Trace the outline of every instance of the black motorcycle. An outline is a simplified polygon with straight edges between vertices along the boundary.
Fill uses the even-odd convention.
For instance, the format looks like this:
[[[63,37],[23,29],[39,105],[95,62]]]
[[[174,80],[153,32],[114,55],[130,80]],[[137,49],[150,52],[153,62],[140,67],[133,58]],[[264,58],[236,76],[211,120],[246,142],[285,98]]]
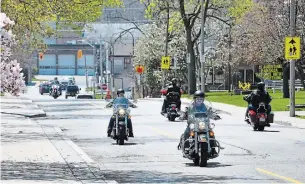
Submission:
[[[180,115],[177,111],[177,108],[178,102],[180,98],[179,93],[175,92],[169,92],[166,97],[168,104],[168,106],[166,108],[166,112],[168,112],[164,116],[168,118],[169,121],[175,121],[175,118],[180,117]]]
[[[183,157],[188,159],[193,160],[195,166],[206,167],[207,165],[207,160],[215,158],[219,156],[220,149],[225,149],[220,146],[220,144],[215,138],[215,134],[213,130],[215,127],[215,123],[210,123],[210,119],[217,120],[221,118],[213,111],[211,107],[207,112],[191,112],[191,114],[188,114],[188,124],[190,131],[189,137],[185,141],[184,134],[181,135],[180,142],[178,146],[178,150],[182,150]],[[188,149],[184,146],[187,141],[189,145]],[[207,101],[204,102],[207,103]]]

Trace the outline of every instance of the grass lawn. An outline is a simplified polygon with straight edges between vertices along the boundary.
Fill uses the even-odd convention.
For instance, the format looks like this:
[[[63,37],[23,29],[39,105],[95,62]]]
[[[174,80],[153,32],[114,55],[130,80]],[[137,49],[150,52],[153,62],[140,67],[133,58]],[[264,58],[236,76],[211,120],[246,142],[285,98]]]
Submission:
[[[86,87],[86,92],[93,91],[95,88],[95,91],[99,91],[101,90],[96,88],[98,87],[92,88],[94,87],[88,87],[87,89]]]
[[[296,117],[301,119],[305,119],[305,116],[296,116]]]
[[[4,93],[0,93],[0,96],[4,96]]]
[[[247,107],[247,102],[243,100],[243,95],[232,95],[231,97],[231,94],[227,92],[207,92],[207,99],[212,102],[216,102],[234,105],[242,107]],[[289,99],[284,99],[283,100],[281,91],[276,91],[276,93],[272,93],[272,91],[269,91],[270,96],[271,94],[272,100],[271,104],[272,108],[272,111],[285,111],[290,110],[285,106],[289,105]],[[304,104],[305,102],[305,91],[301,91],[295,93],[296,98],[295,103],[298,104]],[[186,98],[190,98],[190,96],[188,95],[182,95],[182,97]],[[305,110],[305,109],[295,109],[298,110]]]
[[[34,77],[33,76],[32,81],[48,81],[44,79],[37,79]]]

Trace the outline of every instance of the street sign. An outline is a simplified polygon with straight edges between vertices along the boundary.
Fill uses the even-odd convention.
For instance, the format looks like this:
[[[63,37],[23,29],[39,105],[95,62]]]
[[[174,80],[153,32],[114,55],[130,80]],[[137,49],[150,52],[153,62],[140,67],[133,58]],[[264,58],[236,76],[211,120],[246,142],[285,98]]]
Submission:
[[[286,37],[285,40],[285,58],[288,60],[293,60],[300,59],[301,54],[300,53],[300,37]]]
[[[171,59],[170,56],[162,56],[161,65],[161,69],[169,70],[170,66],[170,65],[171,61],[170,63]]]
[[[144,71],[144,66],[140,65],[138,65],[135,67],[135,71],[139,74],[142,74]]]
[[[104,91],[105,90],[107,89],[107,84],[102,84],[101,87]]]

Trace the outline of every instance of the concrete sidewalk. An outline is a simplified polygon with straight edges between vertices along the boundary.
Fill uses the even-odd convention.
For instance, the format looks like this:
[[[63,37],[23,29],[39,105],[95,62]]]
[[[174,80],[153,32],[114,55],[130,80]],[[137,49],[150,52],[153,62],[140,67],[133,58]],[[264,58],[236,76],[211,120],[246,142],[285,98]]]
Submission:
[[[29,109],[34,106],[29,99],[23,98],[13,99],[15,98],[1,98],[1,179],[0,183],[6,183],[10,184],[21,183],[117,183],[114,181],[109,181],[105,179],[99,165],[97,164],[62,132],[61,128],[50,126],[41,126],[34,121],[27,117],[30,113],[34,117],[42,113],[40,109]]]
[[[30,99],[23,96],[22,97],[6,96],[1,96],[0,100],[1,106],[1,114],[21,115],[22,116],[33,118],[34,117],[45,117],[46,115],[46,113],[42,110],[31,100]]]
[[[303,119],[298,118],[294,117],[289,117],[289,111],[275,111],[274,114],[275,114],[274,119],[274,123],[292,126],[300,128],[305,128],[305,120]],[[244,117],[246,110],[244,107],[239,107],[237,106],[220,103],[215,102],[211,102],[214,109],[225,112],[226,113],[230,115],[240,117]],[[181,100],[182,104],[188,105],[191,101],[190,99],[182,98]],[[143,99],[140,100],[146,100],[163,101],[163,98],[145,98]],[[305,115],[305,112],[303,111],[296,111],[296,115]]]

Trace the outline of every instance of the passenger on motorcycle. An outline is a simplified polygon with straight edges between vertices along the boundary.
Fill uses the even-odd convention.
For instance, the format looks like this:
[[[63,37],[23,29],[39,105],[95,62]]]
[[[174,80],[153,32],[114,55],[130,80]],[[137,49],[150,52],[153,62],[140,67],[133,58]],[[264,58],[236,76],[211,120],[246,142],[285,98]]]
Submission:
[[[172,80],[172,86],[169,86],[167,90],[165,95],[167,96],[167,94],[171,92],[177,92],[179,94],[179,98],[177,102],[177,108],[179,112],[181,108],[181,99],[180,101],[181,95],[181,91],[180,87],[177,86],[177,80],[178,79],[174,78]],[[168,101],[167,97],[164,100],[164,102],[162,106],[161,114],[164,115],[162,114],[166,113],[166,109],[168,105]]]
[[[207,108],[204,102],[205,94],[205,93],[199,90],[195,92],[193,96],[193,104],[190,105],[188,109],[188,114],[196,112],[207,112]],[[189,138],[190,132],[190,128],[188,124],[185,130],[184,135],[184,140],[186,140]],[[188,141],[185,141],[184,146],[184,148],[189,148],[189,146],[190,146]],[[214,154],[218,154],[217,153],[214,147],[212,150],[213,155]],[[215,120],[220,118],[217,114],[215,117]],[[212,141],[211,144],[212,148],[214,145],[214,141]],[[188,154],[188,151],[186,151],[186,154]],[[180,144],[180,142],[178,146],[179,148]],[[187,123],[189,124],[189,122]]]
[[[113,103],[115,103],[119,101],[120,103],[122,102],[124,104],[130,104],[129,100],[128,99],[124,97],[124,93],[125,93],[123,89],[118,89],[117,92],[117,99],[116,97],[113,101]],[[107,132],[108,137],[110,137],[114,123],[116,119],[115,120],[115,116],[112,116],[110,119]],[[129,137],[134,137],[133,133],[132,122],[130,118],[128,116],[127,123],[127,127],[129,130]]]
[[[267,111],[267,115],[269,115],[271,111],[271,105],[269,104],[272,100],[271,96],[269,94],[265,89],[265,83],[263,82],[259,82],[257,85],[257,90],[253,92],[249,95],[244,97],[244,100],[248,102],[248,107],[246,111],[246,114],[245,121],[250,124],[248,114],[249,110],[255,110],[259,107],[259,103],[262,102],[266,103],[265,104],[265,107]],[[267,121],[267,126],[271,126],[270,125]]]

